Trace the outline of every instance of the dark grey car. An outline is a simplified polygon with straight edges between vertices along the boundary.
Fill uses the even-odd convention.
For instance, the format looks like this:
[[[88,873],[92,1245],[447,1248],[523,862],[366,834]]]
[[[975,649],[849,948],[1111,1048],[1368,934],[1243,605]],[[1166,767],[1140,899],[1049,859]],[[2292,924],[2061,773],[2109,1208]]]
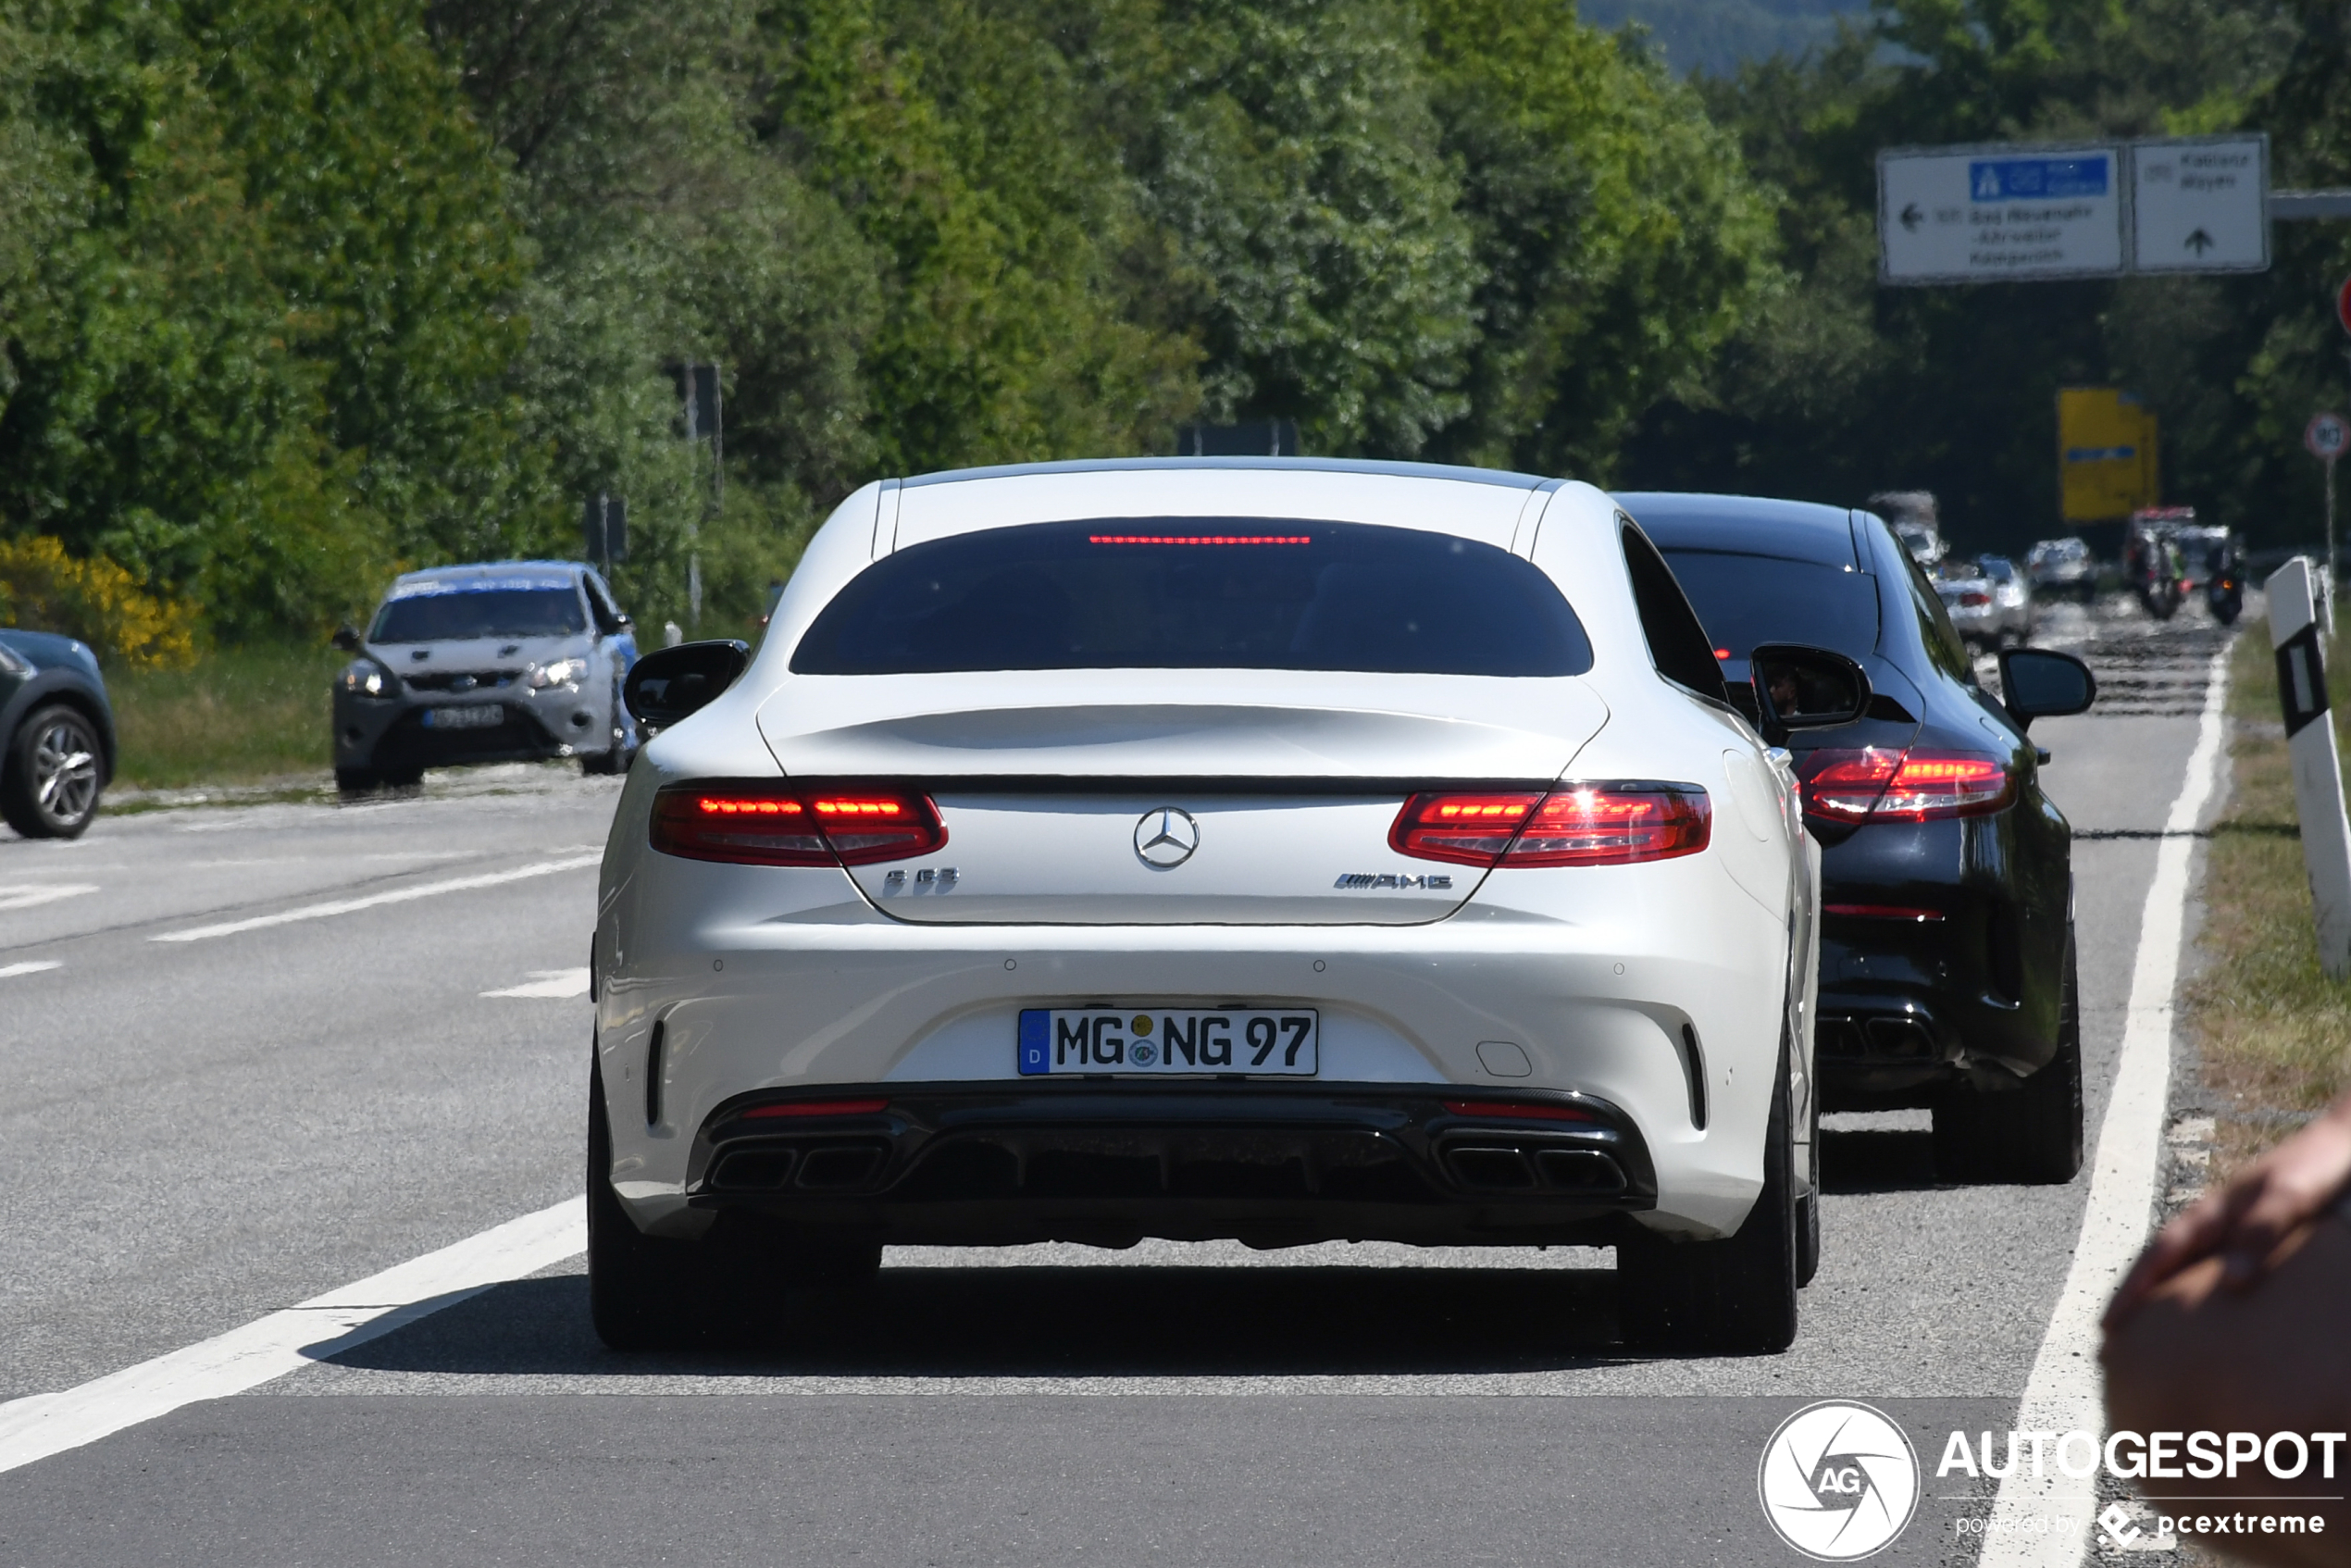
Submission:
[[[336,779],[344,791],[416,783],[429,765],[577,757],[589,774],[624,772],[638,745],[638,732],[619,696],[621,684],[637,655],[632,626],[595,571],[578,563],[524,561],[442,567],[403,575],[387,593],[365,636],[346,627],[336,642],[357,655],[336,679],[333,699]]]
[[[27,838],[78,838],[96,815],[100,794],[114,772],[116,741],[113,716],[95,656],[83,642],[60,635],[0,628],[0,818]]]

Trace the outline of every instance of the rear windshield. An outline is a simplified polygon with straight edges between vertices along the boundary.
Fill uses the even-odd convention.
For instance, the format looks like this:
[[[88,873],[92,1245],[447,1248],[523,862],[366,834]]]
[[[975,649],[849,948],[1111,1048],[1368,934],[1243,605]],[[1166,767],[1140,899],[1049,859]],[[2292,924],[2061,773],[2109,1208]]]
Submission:
[[[1879,634],[1879,605],[1874,579],[1841,566],[1748,554],[1666,548],[1663,553],[1712,641],[1717,659],[1744,660],[1759,643],[1791,642],[1825,647],[1858,660],[1874,652]]]
[[[1591,667],[1589,641],[1568,603],[1540,569],[1496,547],[1420,529],[1285,519],[1159,517],[1055,523],[988,529],[909,547],[865,569],[819,616],[792,653],[795,673],[850,675],[1085,668],[1249,668],[1525,677],[1580,675]]]
[[[569,588],[491,589],[416,594],[388,600],[379,609],[369,640],[380,643],[421,642],[501,637],[517,638],[574,634],[585,629],[584,613],[578,591]]]

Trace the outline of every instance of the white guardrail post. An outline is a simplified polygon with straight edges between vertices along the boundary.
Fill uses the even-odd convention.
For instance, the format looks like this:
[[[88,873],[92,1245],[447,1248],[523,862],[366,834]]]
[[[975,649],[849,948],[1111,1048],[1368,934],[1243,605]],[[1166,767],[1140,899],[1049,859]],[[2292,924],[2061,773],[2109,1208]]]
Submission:
[[[2265,588],[2303,847],[2313,899],[2320,967],[2333,979],[2351,977],[2351,823],[2346,818],[2338,741],[2331,717],[2322,641],[2322,604],[2310,560],[2297,556],[2270,577]]]

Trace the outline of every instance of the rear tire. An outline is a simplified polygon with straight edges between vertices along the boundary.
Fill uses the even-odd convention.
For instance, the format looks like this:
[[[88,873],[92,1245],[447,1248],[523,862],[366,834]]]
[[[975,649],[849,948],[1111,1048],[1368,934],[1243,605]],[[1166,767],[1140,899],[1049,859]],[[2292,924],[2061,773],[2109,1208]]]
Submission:
[[[338,792],[346,795],[359,795],[371,792],[381,787],[382,781],[379,776],[371,769],[356,767],[338,767],[333,771]]]
[[[1812,1086],[1809,1158],[1810,1169],[1809,1191],[1799,1202],[1797,1239],[1797,1284],[1800,1288],[1810,1285],[1819,1271],[1822,1251],[1821,1222],[1821,1164],[1820,1093],[1816,1076]]]
[[[588,1259],[591,1316],[598,1338],[611,1350],[627,1352],[726,1348],[774,1341],[782,1327],[788,1289],[851,1292],[871,1288],[878,1276],[882,1250],[879,1241],[858,1238],[795,1238],[771,1234],[756,1224],[728,1225],[742,1216],[725,1215],[704,1238],[693,1241],[646,1236],[638,1228],[610,1185],[612,1141],[599,1060],[591,1068],[587,1143]]]
[[[587,1138],[587,1254],[591,1317],[597,1337],[611,1350],[627,1352],[691,1348],[711,1338],[710,1298],[702,1250],[696,1243],[647,1236],[641,1232],[610,1186],[612,1146],[600,1061],[591,1067]]]
[[[1676,1241],[1646,1231],[1619,1243],[1617,1250],[1620,1326],[1626,1343],[1646,1350],[1778,1353],[1794,1342],[1797,1325],[1799,1204],[1796,1201],[1787,1042],[1785,1039],[1765,1136],[1764,1185],[1739,1231],[1726,1240]]]
[[[1933,1110],[1933,1145],[1937,1176],[1950,1181],[2061,1186],[2072,1180],[2082,1166],[2084,1151],[2083,1078],[2074,949],[2070,932],[2061,982],[2059,1039],[2051,1060],[2013,1089],[1984,1092],[1965,1085],[1945,1092]]]

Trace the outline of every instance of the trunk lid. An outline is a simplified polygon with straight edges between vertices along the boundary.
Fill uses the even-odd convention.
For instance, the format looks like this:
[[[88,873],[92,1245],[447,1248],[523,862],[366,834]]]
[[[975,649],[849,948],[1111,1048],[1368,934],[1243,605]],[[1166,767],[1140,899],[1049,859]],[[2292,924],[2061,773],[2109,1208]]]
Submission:
[[[916,923],[1173,924],[1415,924],[1444,918],[1474,891],[1483,873],[1474,867],[1404,857],[1388,845],[1388,829],[1410,792],[1451,785],[1543,785],[1557,778],[1607,718],[1606,706],[1578,679],[1300,673],[1069,672],[795,678],[762,710],[761,732],[790,778],[897,780],[930,793],[948,828],[948,844],[921,861],[851,867],[859,887],[888,915]]]

